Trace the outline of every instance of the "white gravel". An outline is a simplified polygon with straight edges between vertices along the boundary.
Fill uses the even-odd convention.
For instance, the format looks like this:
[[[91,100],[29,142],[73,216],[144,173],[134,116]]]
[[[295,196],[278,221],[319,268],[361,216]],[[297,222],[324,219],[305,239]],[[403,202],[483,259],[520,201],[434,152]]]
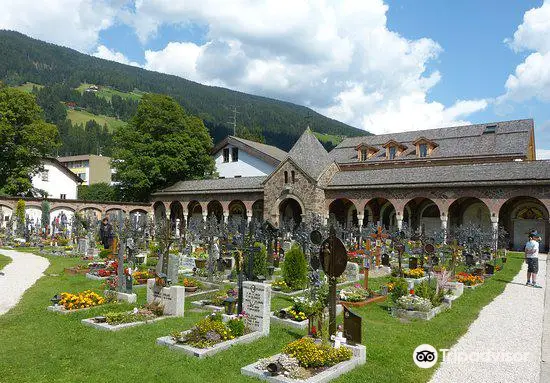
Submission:
[[[0,275],[0,315],[4,314],[17,304],[26,290],[32,286],[42,275],[49,265],[49,261],[45,258],[33,254],[9,250],[1,249],[0,253],[12,258],[12,262],[2,269],[4,276]]]
[[[543,331],[544,299],[546,286],[546,254],[539,257],[539,271],[537,282],[544,287],[540,289],[525,286],[527,268],[525,263],[513,282],[508,284],[503,292],[482,310],[465,335],[450,349],[447,361],[443,361],[430,382],[437,383],[501,383],[538,383],[540,374],[541,352],[541,342]],[[441,351],[438,358],[442,358]]]

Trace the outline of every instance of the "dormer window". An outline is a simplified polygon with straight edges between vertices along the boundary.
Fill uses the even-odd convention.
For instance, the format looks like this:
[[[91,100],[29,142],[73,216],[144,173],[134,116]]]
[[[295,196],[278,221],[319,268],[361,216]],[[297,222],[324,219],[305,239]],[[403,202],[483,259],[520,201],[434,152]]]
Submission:
[[[229,157],[230,155],[229,148],[224,148],[223,151],[223,162],[225,163],[229,162]]]
[[[432,152],[438,145],[434,142],[424,137],[421,137],[417,139],[412,143],[416,146],[416,153],[418,158],[424,158],[429,157],[432,153]]]
[[[394,140],[391,140],[382,146],[386,149],[386,158],[390,160],[396,159],[398,157],[408,148],[406,146]]]
[[[362,143],[356,147],[357,153],[357,157],[358,161],[366,161],[378,152],[380,150],[377,148],[364,143]]]

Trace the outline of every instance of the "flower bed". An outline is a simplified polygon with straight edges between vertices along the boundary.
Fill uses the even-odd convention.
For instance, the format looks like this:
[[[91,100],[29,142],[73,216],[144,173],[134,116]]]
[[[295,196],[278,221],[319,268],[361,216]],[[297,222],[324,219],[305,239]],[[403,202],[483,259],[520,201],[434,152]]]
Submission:
[[[101,305],[105,303],[105,298],[96,293],[89,290],[76,294],[73,294],[65,292],[62,293],[59,301],[56,305],[48,306],[49,311],[64,313],[80,311],[89,309],[96,306]]]
[[[293,382],[297,381],[306,383],[319,382],[327,382],[349,371],[358,366],[366,363],[366,346],[359,345],[355,346],[345,345],[337,349],[328,344],[317,342],[310,338],[302,338],[285,346],[282,353],[256,362],[241,369],[243,375],[273,382]],[[273,373],[273,366],[277,367],[277,372]]]
[[[167,318],[167,316],[163,316],[163,308],[157,304],[151,304],[141,308],[136,308],[132,311],[126,312],[110,312],[102,316],[87,319],[83,319],[82,323],[88,326],[104,330],[115,331],[122,329],[156,321]]]
[[[414,269],[407,269],[403,270],[403,276],[408,279],[419,279],[424,277],[425,275],[425,273],[423,269],[421,268],[416,268]]]
[[[245,324],[244,316],[234,317],[223,323],[221,314],[215,313],[201,320],[190,330],[182,332],[174,332],[169,336],[162,337],[157,339],[157,344],[166,346],[172,349],[184,352],[189,355],[201,358],[215,354],[230,347],[235,344],[252,342],[265,334],[259,331],[251,332]]]
[[[484,282],[484,278],[481,276],[469,274],[464,272],[459,272],[461,273],[457,273],[455,278],[457,282],[463,283],[465,288],[474,288],[480,285]]]

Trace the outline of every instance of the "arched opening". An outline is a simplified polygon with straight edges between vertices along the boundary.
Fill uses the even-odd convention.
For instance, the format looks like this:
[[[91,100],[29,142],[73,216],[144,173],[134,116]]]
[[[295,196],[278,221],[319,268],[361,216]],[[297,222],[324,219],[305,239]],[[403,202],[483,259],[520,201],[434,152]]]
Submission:
[[[246,207],[242,201],[238,200],[235,200],[230,203],[228,207],[229,215],[229,219],[232,220],[246,220],[247,216],[246,211]]]
[[[101,210],[93,207],[87,207],[82,209],[81,209],[80,213],[85,217],[95,217],[96,220],[101,220]]]
[[[449,227],[457,227],[463,225],[470,224],[482,227],[488,229],[492,228],[490,213],[489,209],[485,203],[478,198],[470,197],[463,197],[453,202],[449,207]]]
[[[170,221],[174,229],[179,219],[179,221],[180,228],[184,223],[184,219],[183,208],[182,204],[178,201],[175,201],[170,204]]]
[[[132,223],[137,226],[142,227],[147,223],[147,213],[145,210],[139,209],[135,209],[130,212],[130,218]]]
[[[220,202],[216,200],[213,200],[208,203],[207,208],[207,213],[208,217],[213,216],[215,216],[218,222],[221,222],[223,218],[223,207]]]
[[[166,219],[166,210],[165,205],[161,201],[157,201],[153,206],[154,216],[154,218],[156,222]]]
[[[118,220],[119,218],[124,217],[125,212],[124,211],[124,210],[118,208],[114,208],[106,211],[106,215],[112,223],[114,220]]]
[[[338,222],[342,227],[347,227],[347,228],[358,225],[357,210],[353,202],[348,199],[344,198],[333,200],[329,206],[329,220],[334,220]]]
[[[541,201],[532,197],[516,197],[509,200],[504,203],[499,212],[499,226],[504,227],[508,234],[508,243],[506,247],[517,250],[523,250],[524,246],[528,239],[528,233],[534,230],[538,231],[542,237],[540,244],[540,251],[546,251],[549,247],[548,233],[550,233],[549,223],[549,212]]]
[[[422,197],[418,197],[411,200],[405,205],[403,221],[408,224],[411,229],[415,232],[429,236],[431,236],[435,233],[441,231],[441,224],[440,211],[437,205],[430,199]]]
[[[56,207],[50,211],[50,225],[52,229],[53,234],[57,235],[62,234],[69,235],[71,228],[71,224],[74,214],[74,210],[70,208],[66,207]]]
[[[367,203],[365,207],[365,214],[364,225],[371,223],[375,225],[379,222],[386,228],[397,227],[396,211],[392,203],[388,200],[384,198],[374,198]],[[367,217],[367,212],[369,212],[367,223],[365,221]]]
[[[25,210],[26,222],[27,225],[30,225],[31,229],[35,228],[39,226],[40,226],[41,221],[42,211],[40,207],[36,206],[27,206]]]
[[[0,205],[0,228],[5,228],[8,222],[9,221],[13,211],[9,206],[4,205]]]
[[[279,205],[279,218],[280,220],[279,225],[285,222],[293,221],[296,225],[301,223],[303,211],[301,206],[299,202],[293,198],[285,198]]]
[[[262,222],[263,221],[264,207],[264,200],[258,200],[253,203],[252,208],[252,218],[257,221]]]
[[[189,220],[191,220],[191,218],[202,219],[202,208],[201,204],[197,201],[192,201],[188,203],[188,210]]]

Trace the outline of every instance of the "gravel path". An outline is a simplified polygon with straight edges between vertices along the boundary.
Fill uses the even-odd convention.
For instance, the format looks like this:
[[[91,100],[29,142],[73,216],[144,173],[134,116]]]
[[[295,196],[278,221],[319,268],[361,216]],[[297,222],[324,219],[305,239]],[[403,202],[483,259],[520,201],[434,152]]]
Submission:
[[[539,289],[525,286],[527,267],[525,263],[513,282],[508,284],[503,292],[482,310],[465,335],[452,347],[447,356],[447,360],[441,364],[431,380],[434,383],[501,383],[538,383],[541,369],[541,342],[543,331],[544,301],[546,285],[546,255],[539,256],[539,272],[537,282],[545,288]],[[442,359],[442,352],[438,355]]]
[[[17,304],[24,292],[36,282],[42,275],[49,265],[49,261],[45,258],[33,254],[11,250],[5,250],[1,249],[0,253],[12,258],[12,262],[6,266],[2,271],[4,275],[0,275],[0,315],[4,314]]]

